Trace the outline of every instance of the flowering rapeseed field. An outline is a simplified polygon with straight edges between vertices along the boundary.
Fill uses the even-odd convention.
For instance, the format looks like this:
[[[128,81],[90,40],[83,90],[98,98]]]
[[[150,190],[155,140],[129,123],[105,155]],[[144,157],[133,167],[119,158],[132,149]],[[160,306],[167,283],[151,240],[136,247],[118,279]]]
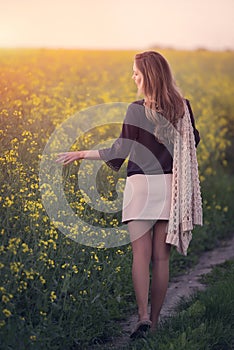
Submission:
[[[118,333],[118,325],[115,321],[134,308],[135,303],[131,281],[131,249],[129,245],[108,249],[101,249],[84,246],[67,238],[51,223],[44,207],[39,187],[39,168],[44,148],[55,128],[75,113],[95,105],[113,102],[129,103],[137,98],[135,86],[131,80],[134,51],[29,50],[0,50],[0,162],[1,166],[0,181],[1,258],[0,267],[1,271],[0,294],[1,298],[0,327],[2,348],[27,349],[64,349],[83,348],[88,344],[99,343]],[[184,95],[190,100],[202,140],[198,148],[198,155],[204,202],[205,226],[196,234],[203,238],[196,249],[205,249],[212,246],[212,236],[223,237],[230,227],[231,221],[233,186],[232,177],[233,173],[234,101],[234,52],[215,53],[206,51],[188,52],[168,50],[161,52],[167,57],[175,74],[177,82]],[[95,216],[87,209],[86,200],[76,187],[77,163],[63,170],[65,191],[71,207],[81,216],[92,216],[92,222],[115,227],[120,217]],[[96,140],[118,137],[120,127],[96,129],[94,134],[86,133],[75,147],[92,148]],[[117,176],[104,166],[99,182],[100,188],[105,190],[103,196],[113,197]],[[99,122],[105,124],[106,116],[101,114]],[[51,204],[56,203],[56,198],[51,191]],[[125,178],[124,167],[119,177]],[[172,257],[178,263],[178,257]]]

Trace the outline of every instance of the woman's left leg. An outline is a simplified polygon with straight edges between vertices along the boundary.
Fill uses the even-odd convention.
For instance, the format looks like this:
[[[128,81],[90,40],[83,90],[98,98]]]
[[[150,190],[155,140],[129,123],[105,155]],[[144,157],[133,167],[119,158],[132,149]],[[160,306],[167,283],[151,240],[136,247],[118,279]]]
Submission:
[[[151,222],[143,221],[132,221],[128,223],[129,232],[131,237],[133,258],[132,269],[132,274],[133,284],[135,292],[138,309],[138,321],[149,320],[148,311],[148,298],[150,278],[149,272],[149,268],[151,259],[152,251]]]

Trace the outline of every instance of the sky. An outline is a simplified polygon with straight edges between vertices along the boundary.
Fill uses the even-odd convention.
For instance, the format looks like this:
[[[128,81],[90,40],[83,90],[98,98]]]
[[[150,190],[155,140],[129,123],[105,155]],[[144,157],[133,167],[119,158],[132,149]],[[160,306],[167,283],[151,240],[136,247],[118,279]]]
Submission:
[[[158,46],[186,49],[206,48],[212,50],[234,49],[234,0],[95,0],[0,0],[0,47],[35,47],[105,49],[145,49]]]

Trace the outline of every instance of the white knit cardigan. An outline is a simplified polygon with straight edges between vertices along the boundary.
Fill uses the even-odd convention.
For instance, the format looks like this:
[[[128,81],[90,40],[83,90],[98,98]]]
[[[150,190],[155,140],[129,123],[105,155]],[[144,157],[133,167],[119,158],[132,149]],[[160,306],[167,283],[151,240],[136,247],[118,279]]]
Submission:
[[[199,178],[194,134],[187,103],[184,101],[185,113],[183,118],[179,119],[177,131],[175,133],[174,147],[173,164],[172,187],[172,196],[170,214],[167,231],[166,242],[175,246],[178,252],[184,255],[187,255],[187,250],[192,237],[192,231],[195,225],[203,225],[202,214],[202,202]]]

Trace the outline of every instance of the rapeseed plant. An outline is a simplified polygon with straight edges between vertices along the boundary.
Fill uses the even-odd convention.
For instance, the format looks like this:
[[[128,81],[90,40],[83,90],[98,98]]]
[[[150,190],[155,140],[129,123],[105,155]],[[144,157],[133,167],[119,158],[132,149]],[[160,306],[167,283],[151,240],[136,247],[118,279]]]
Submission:
[[[1,273],[0,289],[1,297],[0,328],[5,347],[28,348],[40,340],[41,348],[47,348],[47,340],[61,344],[61,349],[72,348],[74,338],[82,346],[92,341],[98,333],[104,338],[117,332],[115,320],[124,316],[133,307],[128,302],[134,298],[131,282],[131,249],[130,245],[106,249],[105,241],[110,237],[106,228],[120,227],[121,215],[108,215],[97,212],[104,202],[112,212],[118,211],[114,191],[117,184],[115,174],[104,165],[96,184],[91,181],[95,165],[88,161],[83,168],[79,162],[62,170],[63,190],[72,210],[82,221],[81,225],[75,224],[72,228],[62,220],[67,214],[61,211],[60,216],[52,223],[43,205],[45,195],[50,206],[59,206],[59,199],[51,185],[51,174],[47,174],[47,181],[39,188],[39,166],[44,148],[55,128],[77,112],[99,104],[122,101],[130,102],[136,99],[135,88],[130,81],[133,52],[101,52],[90,52],[71,50],[5,50],[1,50],[0,111],[0,129],[1,143],[0,160],[1,168],[0,179],[1,261],[0,265]],[[233,185],[220,184],[225,178],[222,171],[228,171],[230,164],[227,151],[231,144],[231,136],[234,114],[233,53],[204,53],[167,51],[166,55],[173,66],[181,89],[190,100],[201,136],[201,142],[198,148],[198,158],[204,198],[205,224],[202,245],[211,244],[214,235],[221,237],[224,224],[230,220],[233,209]],[[116,122],[119,110],[113,110],[108,118],[100,113],[97,117],[101,126],[84,132],[71,146],[71,150],[91,148],[97,144],[117,138],[121,128],[121,124],[109,126],[108,122]],[[97,248],[77,244],[80,234],[91,241],[96,239],[97,231],[89,229],[90,224],[102,227],[98,233],[100,240]],[[123,194],[125,169],[124,165],[118,179],[118,191]],[[84,127],[78,122],[70,127],[75,136]],[[77,187],[78,173],[80,181],[84,182],[89,190],[88,194]],[[62,142],[69,141],[70,138],[62,128],[61,133]],[[61,151],[61,142],[53,142],[51,149]],[[24,343],[18,344],[15,330],[19,330]],[[95,197],[97,185],[100,191],[99,199]],[[220,193],[213,197],[215,189],[220,187]],[[49,165],[53,164],[54,154],[49,158]],[[91,209],[94,197],[96,211]],[[66,237],[59,230],[69,232]],[[54,347],[49,345],[48,350]]]

